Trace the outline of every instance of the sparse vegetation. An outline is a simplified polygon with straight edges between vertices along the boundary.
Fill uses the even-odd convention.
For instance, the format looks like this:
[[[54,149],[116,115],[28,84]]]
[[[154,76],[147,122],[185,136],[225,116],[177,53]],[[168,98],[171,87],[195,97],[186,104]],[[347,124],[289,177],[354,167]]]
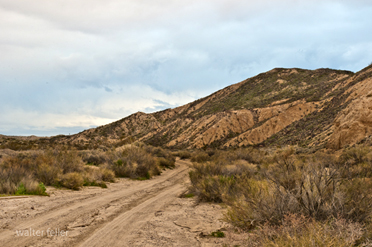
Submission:
[[[200,162],[198,163],[208,161],[210,160],[210,156],[206,152],[202,151],[196,151],[192,153],[191,157],[191,161],[194,162]]]
[[[216,152],[208,161],[194,162],[193,169],[189,174],[191,182],[190,193],[195,193],[200,201],[223,202],[228,208],[224,219],[237,227],[246,231],[251,231],[257,235],[258,246],[308,246],[312,241],[317,246],[348,246],[358,243],[365,243],[372,240],[368,230],[371,226],[372,206],[372,160],[370,155],[371,151],[369,147],[358,146],[344,151],[339,157],[325,153],[307,154],[303,152],[297,153],[295,148],[261,151],[252,149],[248,150],[226,151]]]
[[[107,188],[107,182],[115,182],[115,177],[127,177],[141,180],[150,178],[161,173],[161,169],[170,168],[174,167],[175,159],[169,151],[159,148],[150,147],[143,144],[136,145],[128,145],[116,150],[106,151],[99,150],[79,151],[62,147],[56,147],[55,149],[39,150],[24,152],[15,152],[12,155],[4,157],[0,160],[0,194],[17,195],[31,194],[46,195],[45,185],[49,186],[62,187],[77,190],[85,186],[98,186],[102,188]]]
[[[180,150],[182,151],[175,152],[175,154],[174,155],[179,157],[179,158],[183,160],[185,159],[189,159],[191,158],[191,154],[190,152],[185,150]]]
[[[249,246],[372,246],[372,172],[371,137],[366,136],[349,143],[362,143],[335,153],[325,149],[328,141],[334,137],[334,120],[354,99],[347,100],[350,96],[359,97],[362,88],[350,90],[353,86],[371,76],[370,66],[358,73],[325,69],[311,70],[278,68],[246,80],[240,84],[220,91],[176,110],[169,109],[151,114],[137,113],[113,123],[70,136],[62,135],[48,138],[0,136],[0,148],[5,153],[0,155],[0,195],[46,195],[46,186],[64,187],[69,189],[78,190],[85,186],[97,186],[104,188],[119,177],[141,180],[147,180],[161,173],[163,169],[174,169],[176,155],[181,159],[190,159],[193,163],[189,176],[191,183],[189,191],[181,196],[206,202],[221,203],[226,207],[225,220],[241,231],[249,233]],[[290,117],[298,114],[296,121],[280,125],[280,118],[270,122],[274,117]],[[200,148],[194,151],[186,150],[168,151],[160,146],[176,148]],[[214,231],[205,237],[224,237],[224,231]],[[241,133],[250,134],[257,130],[252,142]],[[228,150],[242,145],[252,145],[252,147]],[[343,148],[347,145],[336,144],[331,148]],[[139,138],[152,146],[137,142]],[[293,109],[292,113],[286,114],[287,109]],[[224,150],[217,150],[213,148],[227,148]],[[366,94],[367,100],[372,94]]]
[[[220,231],[215,231],[217,232],[212,232],[211,235],[213,237],[221,238],[225,237],[225,236],[224,232]]]

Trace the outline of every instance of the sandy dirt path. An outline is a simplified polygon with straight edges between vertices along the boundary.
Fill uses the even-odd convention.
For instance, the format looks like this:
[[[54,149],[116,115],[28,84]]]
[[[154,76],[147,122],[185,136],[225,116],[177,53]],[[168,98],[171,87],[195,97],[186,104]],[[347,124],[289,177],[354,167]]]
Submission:
[[[189,161],[177,160],[175,169],[163,171],[162,175],[145,181],[138,181],[127,179],[121,179],[116,183],[109,184],[109,189],[104,189],[93,187],[88,187],[78,191],[65,190],[48,188],[51,197],[43,197],[33,196],[16,199],[6,199],[0,200],[0,246],[4,247],[31,246],[160,246],[220,246],[225,242],[232,243],[233,239],[214,239],[207,237],[210,232],[226,228],[225,224],[220,221],[222,210],[219,206],[208,204],[198,204],[192,199],[179,198],[181,194],[187,189],[188,181]]]

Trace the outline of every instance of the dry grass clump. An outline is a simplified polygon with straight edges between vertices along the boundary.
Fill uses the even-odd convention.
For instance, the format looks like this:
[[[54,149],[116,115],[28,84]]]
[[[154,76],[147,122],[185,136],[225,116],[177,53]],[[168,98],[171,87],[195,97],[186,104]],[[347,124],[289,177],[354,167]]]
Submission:
[[[203,151],[196,151],[192,153],[191,157],[191,161],[193,162],[197,162],[199,163],[209,161],[211,160],[211,157],[208,155],[209,154]]]
[[[88,150],[84,151],[81,151],[80,154],[84,163],[88,165],[92,165],[97,166],[110,162],[110,157],[106,154],[108,153],[98,150]]]
[[[64,187],[75,190],[79,190],[84,184],[84,180],[82,175],[80,173],[76,172],[70,172],[72,173],[67,173],[62,175],[60,178],[60,184]]]
[[[46,191],[45,187],[43,183],[39,183],[34,179],[32,175],[27,173],[27,169],[21,164],[18,163],[18,159],[14,157],[6,157],[0,164],[0,194],[15,194],[20,195],[27,194],[42,195],[46,195],[45,191]]]
[[[290,214],[285,216],[280,225],[272,226],[274,225],[265,224],[259,227],[249,235],[248,242],[249,246],[262,246],[267,247],[290,246],[317,246],[322,247],[345,246],[352,246],[356,244],[363,238],[365,230],[363,226],[359,223],[351,222],[341,218],[333,218],[323,222],[317,221],[312,218],[305,217],[302,215]]]
[[[343,220],[349,224],[359,224],[365,233],[365,227],[371,224],[372,208],[372,163],[369,157],[370,151],[367,147],[357,147],[346,151],[339,157],[319,153],[312,155],[296,155],[294,149],[288,148],[278,150],[263,157],[261,151],[254,151],[261,162],[256,164],[242,160],[235,150],[229,154],[224,152],[216,153],[210,162],[194,163],[193,169],[190,173],[191,191],[203,201],[224,202],[228,209],[224,219],[235,226],[245,230],[250,230],[267,225],[280,228],[288,215],[299,215],[309,219],[309,229],[306,228],[302,234],[309,235],[313,234],[313,230],[322,227],[333,219]],[[336,239],[335,235],[330,231],[330,239]],[[329,240],[326,246],[334,240]],[[284,246],[299,246],[289,244]],[[294,242],[301,246],[301,242]],[[281,246],[283,245],[267,245],[271,246]],[[282,236],[283,240],[289,240]],[[250,155],[243,155],[250,158]],[[336,247],[338,242],[334,242]]]
[[[190,159],[191,157],[191,153],[189,151],[185,150],[179,150],[181,151],[174,152],[174,155],[179,157],[182,160],[186,159]]]
[[[149,154],[142,148],[133,145],[127,147],[122,151],[116,152],[112,154],[114,162],[111,163],[110,168],[114,171],[116,176],[121,177],[127,177],[137,179],[148,179],[155,175],[160,175],[160,170],[157,164],[156,158]]]
[[[99,186],[103,188],[107,187],[106,182],[115,182],[115,176],[132,178],[147,179],[152,176],[160,174],[160,169],[165,167],[170,168],[174,167],[175,158],[168,151],[158,148],[147,147],[143,145],[137,146],[128,146],[121,151],[114,151],[106,152],[95,150],[78,152],[78,151],[65,148],[60,148],[52,150],[18,153],[16,155],[3,157],[0,163],[0,194],[15,194],[21,190],[23,193],[32,194],[39,193],[40,188],[45,188],[43,184],[59,187],[64,187],[76,190],[84,186]]]
[[[162,169],[175,167],[175,159],[169,151],[161,148],[150,147],[140,143],[135,145],[127,145],[118,149],[105,152],[101,150],[89,150],[79,151],[62,147],[58,147],[54,149],[24,152],[15,152],[11,155],[7,155],[0,160],[0,194],[15,194],[20,191],[23,193],[34,194],[40,190],[45,188],[44,184],[59,187],[64,187],[76,190],[84,186],[99,186],[103,188],[107,188],[106,182],[115,182],[115,176],[143,179],[148,179],[155,175],[159,175]]]
[[[145,146],[145,151],[150,154],[151,154],[156,157],[158,165],[159,166],[162,168],[174,168],[176,159],[175,158],[171,152],[162,148],[158,147],[149,146]]]

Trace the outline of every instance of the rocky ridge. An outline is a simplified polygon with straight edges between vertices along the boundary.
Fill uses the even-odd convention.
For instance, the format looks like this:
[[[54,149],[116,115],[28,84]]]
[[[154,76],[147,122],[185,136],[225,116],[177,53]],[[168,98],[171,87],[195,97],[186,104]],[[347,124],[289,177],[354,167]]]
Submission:
[[[110,124],[69,136],[59,136],[48,138],[49,143],[69,143],[81,148],[87,148],[105,143],[120,145],[134,141],[141,141],[152,145],[173,148],[206,148],[210,147],[225,148],[231,148],[255,145],[264,146],[292,145],[322,147],[337,149],[350,145],[361,142],[372,134],[372,65],[356,73],[348,71],[327,69],[307,70],[295,68],[291,69],[277,68],[248,79],[220,90],[208,96],[185,105],[173,109],[169,109],[149,114],[138,112],[127,117]]]

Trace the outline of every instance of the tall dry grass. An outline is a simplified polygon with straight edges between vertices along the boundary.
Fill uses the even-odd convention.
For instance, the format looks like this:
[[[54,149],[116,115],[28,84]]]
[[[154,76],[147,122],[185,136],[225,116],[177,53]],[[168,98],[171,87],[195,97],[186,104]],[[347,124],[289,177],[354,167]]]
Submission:
[[[162,169],[174,167],[175,160],[169,151],[158,148],[149,147],[142,144],[137,145],[129,145],[123,148],[109,151],[91,150],[78,151],[64,147],[42,151],[28,152],[20,152],[15,155],[2,158],[0,165],[0,194],[14,194],[21,189],[25,193],[35,193],[45,185],[49,185],[59,187],[64,187],[77,190],[85,186],[100,186],[105,188],[107,182],[115,182],[115,177],[125,177],[147,179],[155,175],[159,175]]]
[[[371,223],[372,209],[372,165],[369,147],[356,147],[345,151],[340,157],[323,153],[311,154],[296,154],[295,148],[286,148],[270,152],[250,149],[227,152],[217,152],[210,157],[210,161],[195,162],[190,173],[191,186],[190,190],[198,196],[199,200],[225,203],[228,209],[225,215],[225,220],[237,227],[248,231],[267,225],[274,227],[280,227],[289,215],[297,215],[310,219],[309,228],[304,230],[304,234],[314,240],[310,235],[314,229],[336,219],[342,220],[351,226],[358,223],[365,233],[367,228]],[[289,243],[288,246],[297,246]],[[284,237],[282,241],[288,241]]]

